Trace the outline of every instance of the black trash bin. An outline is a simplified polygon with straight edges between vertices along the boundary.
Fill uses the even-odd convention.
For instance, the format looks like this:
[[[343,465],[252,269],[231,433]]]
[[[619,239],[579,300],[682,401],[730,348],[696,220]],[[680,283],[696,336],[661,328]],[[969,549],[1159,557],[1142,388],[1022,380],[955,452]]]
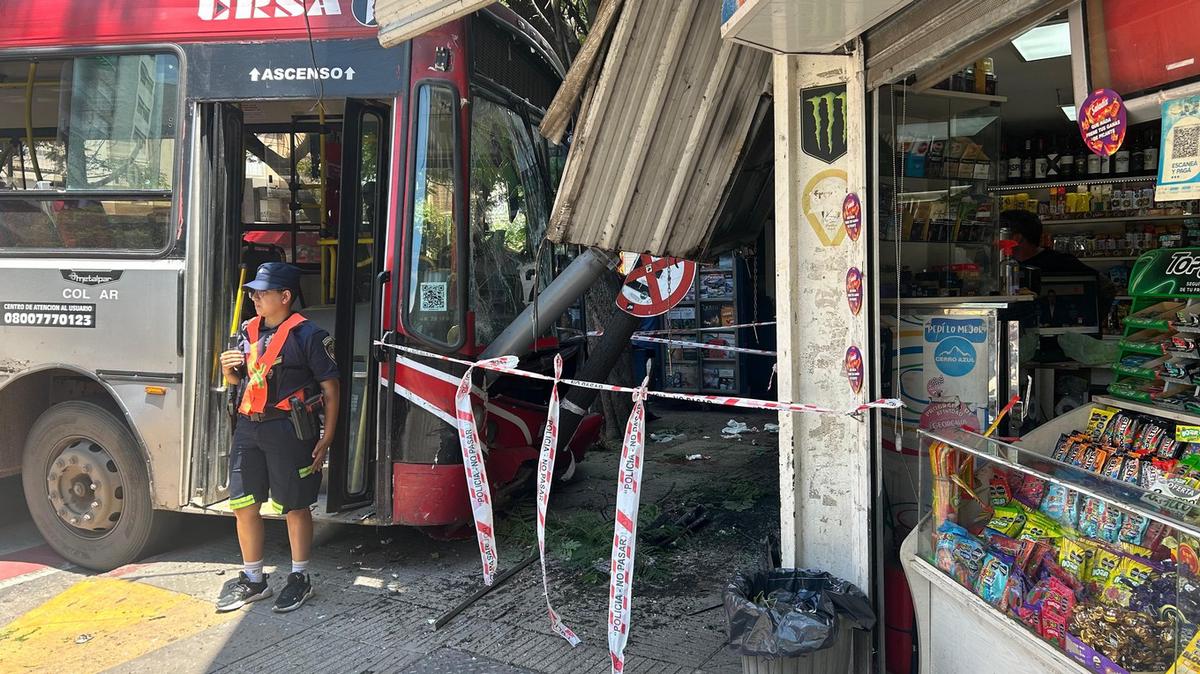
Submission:
[[[791,672],[838,673],[850,671],[853,640],[847,629],[871,630],[876,618],[868,598],[854,585],[823,571],[812,569],[775,569],[751,574],[738,574],[727,587],[724,594],[724,605],[730,646],[743,657],[743,673]]]

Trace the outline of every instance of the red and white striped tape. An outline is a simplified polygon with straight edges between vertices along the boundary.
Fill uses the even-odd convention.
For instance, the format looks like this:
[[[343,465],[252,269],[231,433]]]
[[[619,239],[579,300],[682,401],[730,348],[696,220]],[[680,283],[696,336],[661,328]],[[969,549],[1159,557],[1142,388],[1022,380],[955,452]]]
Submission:
[[[641,331],[636,332],[634,339],[638,339],[637,335],[676,334],[698,332],[718,332],[746,328],[750,328],[776,325],[776,321],[767,321],[765,322],[757,322],[745,323],[723,326],[713,326],[697,328],[678,328]]]
[[[635,333],[631,339],[635,341],[666,344],[666,345],[681,346],[687,348],[704,349],[718,351],[734,352],[759,355],[778,356],[777,352],[765,350],[716,344],[712,344],[693,341],[672,339],[650,336],[643,333]]]
[[[796,412],[853,416],[872,409],[895,409],[903,406],[902,400],[894,398],[883,398],[859,404],[850,408],[840,410],[812,404],[774,401],[748,398],[653,391],[647,390],[646,396],[751,409],[763,409],[784,412]],[[501,366],[488,361],[473,362],[400,345],[388,344],[377,341],[375,345],[420,356],[503,373],[546,381],[554,381],[553,377],[539,373]],[[558,381],[564,385],[610,392],[634,393],[640,389],[616,385],[564,378]]]
[[[545,594],[552,629],[573,645],[579,643],[578,637],[561,620],[550,603],[545,562],[545,521],[556,453],[559,409],[558,384],[632,394],[634,405],[627,424],[620,462],[610,577],[608,635],[612,673],[621,674],[625,668],[624,653],[630,627],[632,589],[645,440],[645,400],[650,396],[735,407],[824,414],[853,415],[875,408],[897,408],[903,406],[899,399],[880,399],[840,411],[818,405],[732,397],[647,391],[648,378],[637,388],[561,378],[561,357],[556,357],[554,377],[516,369],[518,360],[514,355],[473,362],[416,349],[376,341],[375,345],[419,356],[468,366],[455,395],[456,417],[482,562],[485,585],[492,584],[498,561],[490,493],[483,453],[470,400],[472,370],[477,368],[553,382],[551,399],[538,467],[538,536]]]
[[[645,407],[647,377],[633,395],[633,409],[627,422],[619,465],[613,542],[610,571],[610,593],[608,617],[608,638],[612,672],[621,673],[625,669],[624,650],[628,640],[631,617],[632,587],[635,564],[636,532],[640,499],[645,440]]]
[[[468,367],[455,394],[455,403],[458,431],[468,489],[481,557],[484,585],[492,585],[499,562],[495,538],[492,502],[483,447],[479,437],[470,395],[472,386],[472,374],[475,366],[508,371],[515,367],[519,361],[515,356],[503,356],[477,363]]]
[[[580,639],[561,619],[551,604],[545,554],[545,537],[546,519],[556,457],[559,421],[559,405],[558,382],[561,378],[563,363],[561,355],[554,355],[554,383],[551,390],[547,419],[540,452],[537,476],[537,533],[544,591],[551,628],[573,646],[580,644]]]

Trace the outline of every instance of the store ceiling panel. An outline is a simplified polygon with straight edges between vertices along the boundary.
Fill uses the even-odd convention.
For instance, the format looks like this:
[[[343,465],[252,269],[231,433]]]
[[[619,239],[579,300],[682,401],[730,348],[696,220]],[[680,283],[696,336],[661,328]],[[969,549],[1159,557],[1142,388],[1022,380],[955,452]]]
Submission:
[[[956,70],[1007,44],[1014,38],[1074,4],[1078,0],[917,0],[912,4],[866,32],[864,39],[866,51],[867,83],[870,88],[897,81],[916,73],[918,90],[932,86]]]
[[[722,37],[759,48],[782,53],[827,53],[835,51],[884,18],[909,4],[913,0],[744,0],[733,15],[722,27]]]
[[[762,132],[763,107],[771,76],[770,54],[720,39],[721,4],[716,0],[682,2],[626,1],[612,30],[611,41],[594,85],[582,95],[584,102],[547,232],[552,241],[697,259],[715,251],[712,238],[722,226],[722,211],[736,207],[727,197],[755,135]],[[556,99],[547,118],[565,102]]]

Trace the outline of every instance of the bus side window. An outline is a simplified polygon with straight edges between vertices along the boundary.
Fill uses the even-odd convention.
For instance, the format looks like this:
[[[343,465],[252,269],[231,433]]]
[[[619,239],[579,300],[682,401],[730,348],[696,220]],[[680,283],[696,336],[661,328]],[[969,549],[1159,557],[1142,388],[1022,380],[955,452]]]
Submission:
[[[426,83],[418,89],[414,110],[416,118],[412,145],[414,154],[414,182],[412,188],[412,233],[408,265],[409,273],[408,296],[405,306],[406,327],[432,342],[456,348],[462,343],[461,321],[466,311],[459,299],[458,249],[455,204],[455,153],[456,95],[450,87]]]
[[[536,149],[524,120],[519,114],[484,97],[476,96],[472,101],[469,225],[472,261],[470,295],[475,318],[476,346],[486,345],[514,320],[532,299],[537,249],[545,235],[547,223],[547,201]],[[550,252],[544,250],[537,281],[544,286],[551,279]]]

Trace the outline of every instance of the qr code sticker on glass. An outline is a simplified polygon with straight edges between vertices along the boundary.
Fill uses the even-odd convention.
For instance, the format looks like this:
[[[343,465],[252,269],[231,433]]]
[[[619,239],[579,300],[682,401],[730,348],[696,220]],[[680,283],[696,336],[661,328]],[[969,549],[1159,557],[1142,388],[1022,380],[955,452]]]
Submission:
[[[1173,134],[1172,149],[1173,156],[1177,158],[1190,158],[1200,156],[1200,125],[1194,125],[1185,127],[1176,127]]]
[[[420,299],[420,310],[427,312],[443,312],[447,310],[447,282],[422,282],[419,287]]]

